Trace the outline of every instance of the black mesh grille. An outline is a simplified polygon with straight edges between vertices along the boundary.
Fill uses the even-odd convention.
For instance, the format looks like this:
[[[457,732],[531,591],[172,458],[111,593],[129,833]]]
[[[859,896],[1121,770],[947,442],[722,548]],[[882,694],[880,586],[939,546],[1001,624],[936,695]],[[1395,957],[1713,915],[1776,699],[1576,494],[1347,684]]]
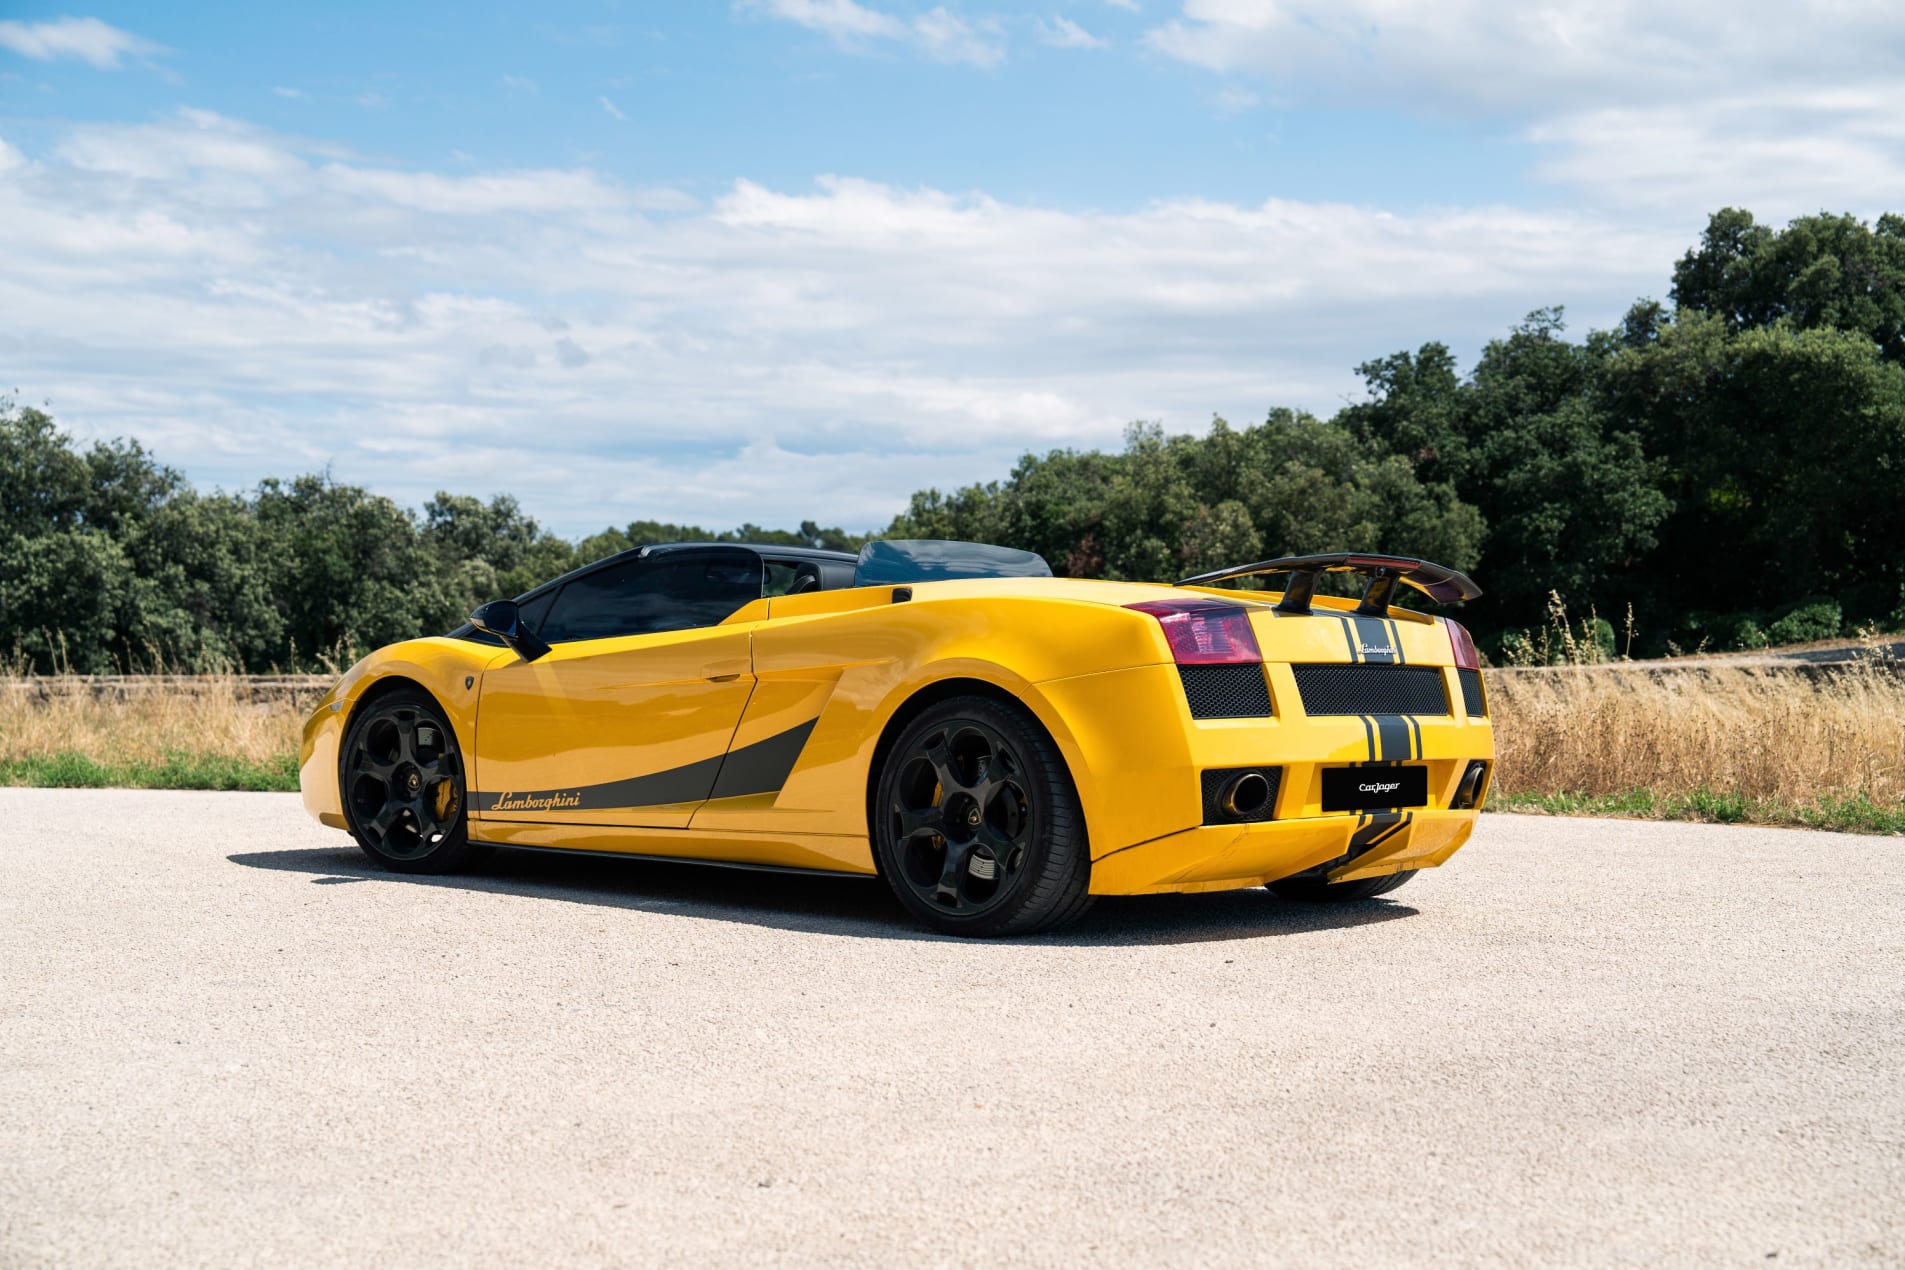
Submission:
[[[1447,715],[1449,711],[1441,670],[1431,667],[1354,664],[1333,665],[1296,665],[1292,667],[1306,714],[1313,715]]]
[[[1183,665],[1178,668],[1193,718],[1270,717],[1273,713],[1263,666],[1257,663],[1211,665]]]
[[[1460,669],[1458,673],[1465,706],[1466,714],[1473,717],[1487,715],[1480,670]]]
[[[1208,769],[1201,772],[1203,812],[1203,824],[1246,823],[1273,820],[1282,774],[1281,767],[1257,768]],[[1267,783],[1268,793],[1260,807],[1253,811],[1237,814],[1227,812],[1222,805],[1224,792],[1236,778],[1253,773],[1262,776]]]

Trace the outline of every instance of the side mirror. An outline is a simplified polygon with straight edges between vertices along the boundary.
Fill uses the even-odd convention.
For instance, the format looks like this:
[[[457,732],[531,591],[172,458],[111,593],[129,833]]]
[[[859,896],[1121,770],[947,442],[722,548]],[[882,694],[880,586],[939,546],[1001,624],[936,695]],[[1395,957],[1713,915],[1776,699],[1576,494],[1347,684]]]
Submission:
[[[474,628],[497,638],[513,650],[526,662],[533,662],[550,652],[550,646],[535,635],[522,627],[518,605],[513,600],[501,599],[482,604],[469,615],[469,620]]]

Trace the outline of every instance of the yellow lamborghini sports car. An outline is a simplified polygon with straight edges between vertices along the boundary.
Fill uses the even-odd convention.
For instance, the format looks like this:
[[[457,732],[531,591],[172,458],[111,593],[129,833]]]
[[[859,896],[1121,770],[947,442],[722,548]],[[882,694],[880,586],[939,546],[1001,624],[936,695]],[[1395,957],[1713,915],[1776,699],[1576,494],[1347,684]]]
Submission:
[[[1036,554],[966,543],[884,540],[855,555],[794,548],[687,543],[644,547],[586,566],[518,598],[482,605],[458,631],[384,647],[350,668],[305,722],[301,750],[302,800],[321,823],[349,831],[376,862],[406,872],[463,868],[494,846],[645,856],[769,869],[883,876],[902,905],[927,925],[963,935],[1009,935],[1051,928],[1081,914],[1094,896],[1263,886],[1303,901],[1355,900],[1381,894],[1448,858],[1468,838],[1488,787],[1494,742],[1475,647],[1457,622],[1391,606],[1399,584],[1447,604],[1480,593],[1462,574],[1417,559],[1337,553],[1259,562],[1162,585],[1055,578]],[[1326,571],[1366,576],[1361,600],[1315,594]],[[1257,588],[1265,575],[1285,575],[1280,592]]]

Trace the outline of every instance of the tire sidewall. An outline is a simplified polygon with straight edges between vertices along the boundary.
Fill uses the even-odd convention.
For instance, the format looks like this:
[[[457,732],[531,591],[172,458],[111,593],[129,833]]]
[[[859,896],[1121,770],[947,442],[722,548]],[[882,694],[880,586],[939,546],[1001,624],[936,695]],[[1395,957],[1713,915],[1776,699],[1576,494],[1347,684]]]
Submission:
[[[1083,854],[1082,815],[1061,753],[1028,711],[984,695],[954,697],[929,707],[904,728],[886,754],[876,785],[870,830],[876,865],[903,906],[922,922],[947,933],[976,936],[1018,933],[1043,926],[1046,915],[1025,912],[1057,852]],[[1014,875],[1005,896],[984,910],[973,914],[950,913],[915,894],[906,879],[888,813],[901,772],[920,741],[933,732],[963,719],[993,728],[1011,745],[1025,770],[1028,797],[1034,800],[1032,841],[1028,844],[1025,863]],[[1063,826],[1077,826],[1076,841],[1058,840]]]
[[[341,803],[347,826],[360,848],[383,868],[396,872],[436,873],[463,863],[468,855],[468,792],[462,740],[435,699],[425,691],[405,689],[388,692],[353,711],[340,752],[338,777]],[[456,821],[433,851],[414,858],[394,858],[376,847],[358,825],[348,784],[348,766],[364,729],[384,712],[403,707],[415,708],[455,740],[457,811]]]

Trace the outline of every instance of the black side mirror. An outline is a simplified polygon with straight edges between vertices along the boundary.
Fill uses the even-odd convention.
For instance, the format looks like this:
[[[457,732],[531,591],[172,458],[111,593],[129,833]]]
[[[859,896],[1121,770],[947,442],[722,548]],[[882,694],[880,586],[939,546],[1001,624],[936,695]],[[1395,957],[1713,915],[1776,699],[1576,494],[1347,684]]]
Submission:
[[[469,620],[476,629],[496,637],[513,650],[526,662],[533,662],[550,652],[550,646],[521,625],[519,607],[514,600],[500,599],[481,605],[470,614]]]

